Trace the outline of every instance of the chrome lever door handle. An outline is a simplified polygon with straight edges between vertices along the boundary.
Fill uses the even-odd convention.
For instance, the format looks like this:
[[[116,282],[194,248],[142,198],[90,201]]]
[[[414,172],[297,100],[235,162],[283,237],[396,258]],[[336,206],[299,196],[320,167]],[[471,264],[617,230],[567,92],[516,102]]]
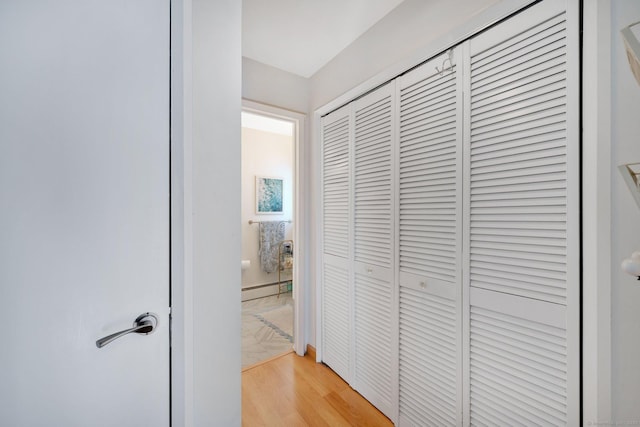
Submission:
[[[158,321],[157,315],[153,313],[148,312],[142,314],[136,318],[133,324],[133,327],[104,337],[96,341],[96,346],[100,348],[123,336],[134,333],[145,335],[153,333],[157,327]]]

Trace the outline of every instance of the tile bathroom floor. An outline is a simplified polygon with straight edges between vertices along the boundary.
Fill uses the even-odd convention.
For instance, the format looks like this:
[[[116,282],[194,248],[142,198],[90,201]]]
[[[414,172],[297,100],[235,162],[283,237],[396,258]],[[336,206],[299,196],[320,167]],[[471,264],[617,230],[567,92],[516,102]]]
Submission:
[[[278,296],[271,296],[242,302],[242,369],[292,350],[293,344],[293,301],[291,291]]]

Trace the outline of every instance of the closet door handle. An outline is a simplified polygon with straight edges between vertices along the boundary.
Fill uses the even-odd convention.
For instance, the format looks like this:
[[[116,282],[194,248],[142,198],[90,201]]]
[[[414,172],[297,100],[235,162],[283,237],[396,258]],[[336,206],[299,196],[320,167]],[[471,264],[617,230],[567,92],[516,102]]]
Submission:
[[[158,318],[156,314],[148,312],[140,315],[135,320],[132,328],[120,331],[104,337],[96,341],[96,345],[99,349],[103,347],[117,339],[131,333],[135,333],[143,335],[151,334],[157,328]]]

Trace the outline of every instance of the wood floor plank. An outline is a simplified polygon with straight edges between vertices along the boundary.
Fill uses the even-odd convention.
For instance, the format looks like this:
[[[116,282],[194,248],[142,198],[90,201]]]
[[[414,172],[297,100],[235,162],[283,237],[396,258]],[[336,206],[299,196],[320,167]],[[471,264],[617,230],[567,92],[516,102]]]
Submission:
[[[330,369],[324,365],[315,362],[315,358],[308,355],[304,357],[291,353],[242,372],[242,425],[248,427],[262,426],[269,427],[284,426],[319,427],[360,426],[391,426],[392,422],[381,413]]]
[[[308,424],[301,415],[296,412],[294,413],[293,413],[284,420],[284,425],[289,426],[307,427],[311,427],[311,424]]]
[[[345,402],[349,409],[349,413],[352,418],[353,425],[364,426],[371,426],[392,425],[389,419],[381,412],[375,408],[371,412],[372,405],[358,393],[350,388],[341,392],[340,395],[341,400]],[[367,417],[362,417],[362,414],[367,414]]]

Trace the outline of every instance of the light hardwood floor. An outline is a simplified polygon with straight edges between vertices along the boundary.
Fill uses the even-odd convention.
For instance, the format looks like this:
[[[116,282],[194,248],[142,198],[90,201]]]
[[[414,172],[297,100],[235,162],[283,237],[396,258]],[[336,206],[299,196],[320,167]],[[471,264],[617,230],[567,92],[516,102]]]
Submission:
[[[322,364],[317,364],[314,357],[308,354],[304,357],[298,356],[293,352],[242,371],[242,424],[247,427],[264,426],[392,426],[391,421],[369,403],[331,370]]]

